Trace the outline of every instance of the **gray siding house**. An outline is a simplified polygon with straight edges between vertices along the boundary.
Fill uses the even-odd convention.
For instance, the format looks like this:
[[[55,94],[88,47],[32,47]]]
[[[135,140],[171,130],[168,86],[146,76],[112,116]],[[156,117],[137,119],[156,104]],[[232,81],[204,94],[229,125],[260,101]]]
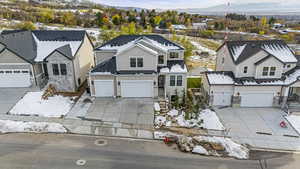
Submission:
[[[210,105],[217,106],[251,107],[283,107],[295,105],[298,105],[300,101],[300,70],[297,65],[298,61],[294,53],[284,41],[280,40],[262,40],[260,41],[229,41],[224,43],[218,50],[216,64],[216,71],[208,72],[204,73],[203,80],[203,87],[210,99],[209,101]]]
[[[170,98],[178,93],[179,97],[186,89],[186,81],[187,69],[184,60],[184,48],[158,35],[122,35],[94,49],[95,51],[95,58],[97,66],[90,72],[90,86],[92,95],[98,97],[148,97],[155,98],[160,97],[164,98],[166,97]]]
[[[52,84],[60,91],[76,91],[79,86],[87,79],[87,74],[92,66],[94,65],[93,46],[86,32],[84,31],[48,31],[44,30],[30,31],[23,31],[15,30],[13,31],[2,31],[0,38],[0,87],[31,87],[33,86],[42,88],[47,84]]]

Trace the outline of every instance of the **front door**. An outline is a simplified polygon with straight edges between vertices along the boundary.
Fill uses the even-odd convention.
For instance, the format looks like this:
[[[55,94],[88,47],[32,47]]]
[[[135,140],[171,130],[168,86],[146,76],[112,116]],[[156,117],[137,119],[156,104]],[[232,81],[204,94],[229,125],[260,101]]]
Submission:
[[[160,88],[164,88],[165,84],[165,75],[159,75],[158,80],[158,87]]]

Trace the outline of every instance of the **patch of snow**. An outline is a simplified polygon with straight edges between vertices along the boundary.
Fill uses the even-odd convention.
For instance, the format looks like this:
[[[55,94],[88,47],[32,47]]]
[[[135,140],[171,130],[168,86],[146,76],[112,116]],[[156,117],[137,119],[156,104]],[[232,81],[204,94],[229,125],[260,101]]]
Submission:
[[[186,73],[187,71],[186,65],[185,64],[183,68],[178,64],[174,65],[171,67],[171,68],[170,72],[173,73]]]
[[[297,132],[300,133],[300,116],[294,115],[290,115],[285,117]]]
[[[204,155],[209,155],[208,151],[200,145],[197,145],[193,148],[192,153],[194,153]]]
[[[157,126],[161,126],[165,125],[167,120],[166,121],[166,117],[162,116],[156,116],[155,119],[155,123]]]
[[[0,120],[0,133],[10,133],[21,132],[40,133],[66,133],[67,131],[61,124],[57,123],[38,122],[26,122],[18,121],[4,120]]]
[[[69,97],[65,97],[58,95],[57,96],[49,97],[47,101],[42,99],[43,92],[29,92],[10,110],[9,114],[22,115],[35,115],[47,117],[61,117],[62,115],[66,115],[70,110],[73,104],[73,100],[72,102]]]
[[[248,44],[243,44],[245,45],[238,46],[234,46],[232,49],[232,53],[234,60],[237,60],[238,58],[241,54],[247,45]]]
[[[205,141],[213,143],[221,144],[225,149],[228,154],[228,156],[234,157],[238,159],[248,159],[249,157],[249,149],[243,146],[232,141],[231,139],[222,137],[215,137],[201,136],[197,136],[193,138],[197,140],[198,141]]]
[[[178,116],[178,110],[174,109],[173,109],[167,113],[169,116],[173,117]]]
[[[160,111],[160,107],[159,103],[155,102],[154,105],[154,109],[157,113],[158,112]]]
[[[201,126],[206,129],[217,130],[225,130],[225,128],[218,117],[215,112],[210,110],[211,109],[206,109],[202,111],[201,110],[199,117],[197,118],[202,119],[203,119],[203,124],[202,122]]]
[[[262,48],[283,62],[297,62],[297,60],[294,54],[288,46],[285,46],[277,44],[272,44],[274,45],[263,45],[263,47]]]
[[[203,46],[199,43],[194,41],[191,41],[191,44],[196,47],[199,51],[203,52],[207,52],[210,56],[213,56],[217,54],[216,51],[210,49]]]
[[[66,45],[70,45],[71,51],[72,51],[72,55],[74,56],[80,46],[82,41],[41,41],[32,33],[33,36],[37,46],[37,55],[35,59],[36,62],[40,62],[42,61],[50,54],[56,49]]]
[[[160,69],[160,73],[169,73],[170,69],[169,71],[169,68],[165,67],[167,68],[164,68]]]
[[[207,76],[210,83],[211,84],[233,84],[235,83],[233,79],[231,79],[233,78],[229,76],[221,73],[208,73]]]

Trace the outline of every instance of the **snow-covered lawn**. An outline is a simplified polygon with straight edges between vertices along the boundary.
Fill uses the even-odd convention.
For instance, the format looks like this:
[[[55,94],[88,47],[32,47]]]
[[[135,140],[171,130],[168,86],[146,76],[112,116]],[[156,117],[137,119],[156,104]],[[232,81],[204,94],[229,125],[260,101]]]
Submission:
[[[298,133],[300,133],[300,116],[294,115],[290,115],[285,117],[294,128],[296,130],[297,130]]]
[[[57,123],[38,122],[26,122],[18,121],[4,120],[0,120],[0,133],[11,133],[20,132],[39,133],[66,133],[67,131],[61,124]]]
[[[58,95],[51,97],[49,97],[47,101],[42,99],[43,92],[29,92],[10,110],[9,114],[22,115],[36,115],[46,117],[61,117],[62,115],[66,115],[70,110],[73,104],[73,102],[69,97],[65,97]]]
[[[168,115],[159,115],[155,117],[155,124],[157,128],[164,126],[168,127],[177,126],[182,127],[191,128],[195,127],[213,130],[225,130],[225,128],[219,119],[215,112],[208,109],[203,110],[200,112],[198,117],[193,119],[187,120],[185,118],[185,112],[182,111],[180,114],[178,110],[173,109],[166,114]]]
[[[239,159],[248,159],[249,157],[249,150],[248,148],[233,141],[229,138],[222,137],[208,136],[199,136],[189,137],[178,134],[171,132],[159,131],[155,131],[154,134],[154,138],[157,139],[163,139],[166,137],[175,137],[179,138],[177,144],[185,149],[183,150],[185,151],[192,152],[192,153],[204,155],[219,156],[226,156],[233,157]],[[222,150],[218,150],[207,146],[207,143],[212,144],[220,145]]]

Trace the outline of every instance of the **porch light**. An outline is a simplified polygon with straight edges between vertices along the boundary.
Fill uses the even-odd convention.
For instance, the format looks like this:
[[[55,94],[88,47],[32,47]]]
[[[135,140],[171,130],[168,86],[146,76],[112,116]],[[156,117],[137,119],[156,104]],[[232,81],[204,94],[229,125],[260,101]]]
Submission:
[[[153,82],[154,86],[156,85],[156,81]]]
[[[240,96],[240,93],[238,91],[237,96]]]
[[[118,86],[120,86],[120,81],[118,81]]]

